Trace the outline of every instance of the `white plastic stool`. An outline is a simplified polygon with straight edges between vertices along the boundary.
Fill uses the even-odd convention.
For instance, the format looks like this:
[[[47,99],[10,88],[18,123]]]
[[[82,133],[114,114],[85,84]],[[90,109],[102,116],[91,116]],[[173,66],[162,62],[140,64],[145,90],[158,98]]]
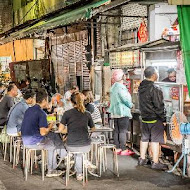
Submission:
[[[27,182],[29,168],[31,168],[31,173],[32,175],[32,170],[34,161],[36,162],[35,158],[36,156],[36,151],[39,150],[41,151],[42,161],[41,170],[42,168],[42,180],[44,180],[45,173],[46,167],[46,151],[48,150],[42,149],[35,149],[27,148],[26,146],[25,150],[26,154],[25,163],[24,171],[25,175],[25,179]]]
[[[9,142],[9,137],[10,139],[10,162],[12,162],[13,153],[13,149],[14,143],[18,136],[19,137],[18,135],[8,135],[7,134],[5,143],[4,148],[4,162],[6,160],[7,148],[7,146]]]
[[[96,167],[98,167],[98,147],[102,144],[106,144],[106,139],[105,135],[99,135],[95,138],[93,138],[95,139],[91,141],[91,149],[90,154],[91,158],[90,156],[90,160],[93,164],[94,156],[95,158]]]
[[[68,152],[67,156],[67,160],[66,173],[66,186],[68,186],[70,174],[70,166],[71,162],[70,164],[71,158],[72,156],[77,154],[81,154],[83,159],[82,158],[83,173],[83,186],[85,186],[85,185],[88,181],[88,168],[86,164],[88,160],[87,159],[87,153],[79,152]]]
[[[107,149],[111,149],[113,153],[113,168],[114,174],[118,177],[119,177],[118,164],[118,160],[117,156],[116,149],[115,145],[111,144],[104,144],[100,145],[98,149],[99,165],[99,174],[101,177],[102,171],[102,167],[104,172],[107,170]]]
[[[21,147],[22,139],[19,139],[15,140],[13,147],[14,145],[14,150],[13,153],[14,151],[13,156],[13,170],[18,164],[19,160],[19,156]],[[24,150],[23,149],[23,154],[25,154]],[[24,160],[23,161],[24,163]]]

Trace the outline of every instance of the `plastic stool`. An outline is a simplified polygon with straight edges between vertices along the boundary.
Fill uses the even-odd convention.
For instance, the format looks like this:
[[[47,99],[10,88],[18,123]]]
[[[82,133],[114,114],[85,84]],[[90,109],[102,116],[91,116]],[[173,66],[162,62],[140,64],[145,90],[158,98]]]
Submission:
[[[31,169],[31,173],[32,175],[32,170],[34,161],[34,159],[36,164],[36,161],[34,157],[36,156],[36,151],[39,150],[41,151],[42,161],[41,170],[42,168],[42,180],[44,180],[45,173],[46,167],[46,151],[48,150],[42,149],[35,149],[27,148],[26,146],[25,150],[26,154],[25,163],[24,171],[25,175],[25,181],[27,181],[28,176],[29,166]]]
[[[113,153],[113,170],[116,176],[119,177],[118,164],[118,160],[117,156],[116,149],[115,145],[111,144],[104,144],[100,145],[98,149],[99,165],[99,172],[101,177],[102,171],[102,167],[104,172],[107,170],[107,152],[106,154],[107,149],[112,149]]]
[[[71,157],[74,155],[78,154],[82,154],[83,162],[82,161],[83,169],[83,186],[85,186],[85,185],[88,181],[88,169],[86,164],[84,164],[88,161],[87,158],[87,153],[79,152],[68,152],[67,156],[67,160],[66,175],[66,186],[68,186],[70,174],[70,165]]]

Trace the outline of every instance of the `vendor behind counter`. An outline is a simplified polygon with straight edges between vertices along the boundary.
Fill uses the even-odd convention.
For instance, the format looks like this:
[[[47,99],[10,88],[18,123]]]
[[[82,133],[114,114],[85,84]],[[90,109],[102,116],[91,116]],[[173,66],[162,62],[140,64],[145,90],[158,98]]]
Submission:
[[[169,70],[168,68],[167,74],[168,72],[168,77],[167,77],[161,81],[164,82],[171,82],[176,83],[176,72],[174,68],[170,68]]]

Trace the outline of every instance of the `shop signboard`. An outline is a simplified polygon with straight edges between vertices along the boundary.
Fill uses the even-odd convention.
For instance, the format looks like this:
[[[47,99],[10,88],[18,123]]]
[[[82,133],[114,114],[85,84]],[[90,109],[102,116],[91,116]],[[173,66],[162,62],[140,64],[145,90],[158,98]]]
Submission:
[[[140,62],[140,57],[139,50],[135,50],[133,51],[114,52],[111,52],[109,57],[110,59],[110,63],[112,67],[128,66],[130,67],[139,66]]]

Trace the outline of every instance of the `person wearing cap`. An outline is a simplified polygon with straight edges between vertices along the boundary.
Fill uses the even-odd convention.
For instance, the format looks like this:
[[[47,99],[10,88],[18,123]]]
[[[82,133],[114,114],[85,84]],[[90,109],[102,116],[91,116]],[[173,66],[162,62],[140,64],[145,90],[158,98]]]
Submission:
[[[124,70],[118,69],[113,72],[112,79],[114,82],[110,90],[110,106],[109,111],[112,115],[114,119],[114,143],[116,147],[117,154],[124,155],[130,155],[129,150],[127,150],[126,145],[126,134],[128,129],[129,123],[129,119],[132,118],[131,112],[131,108],[133,107],[132,99],[130,94],[128,90],[124,84],[125,76],[125,75],[123,71]]]
[[[164,144],[164,127],[166,124],[166,115],[164,103],[163,93],[161,89],[157,87],[154,83],[156,82],[158,78],[158,74],[156,69],[154,67],[150,66],[144,70],[144,74],[145,78],[140,84],[139,89],[138,87],[139,101],[139,107],[141,115],[142,121],[141,135],[140,150],[140,156],[138,160],[138,165],[141,166],[145,166],[148,164],[148,160],[146,155],[149,144],[150,142],[152,154],[151,167],[152,169],[163,170],[167,170],[168,166],[160,162],[159,163],[160,144]]]

